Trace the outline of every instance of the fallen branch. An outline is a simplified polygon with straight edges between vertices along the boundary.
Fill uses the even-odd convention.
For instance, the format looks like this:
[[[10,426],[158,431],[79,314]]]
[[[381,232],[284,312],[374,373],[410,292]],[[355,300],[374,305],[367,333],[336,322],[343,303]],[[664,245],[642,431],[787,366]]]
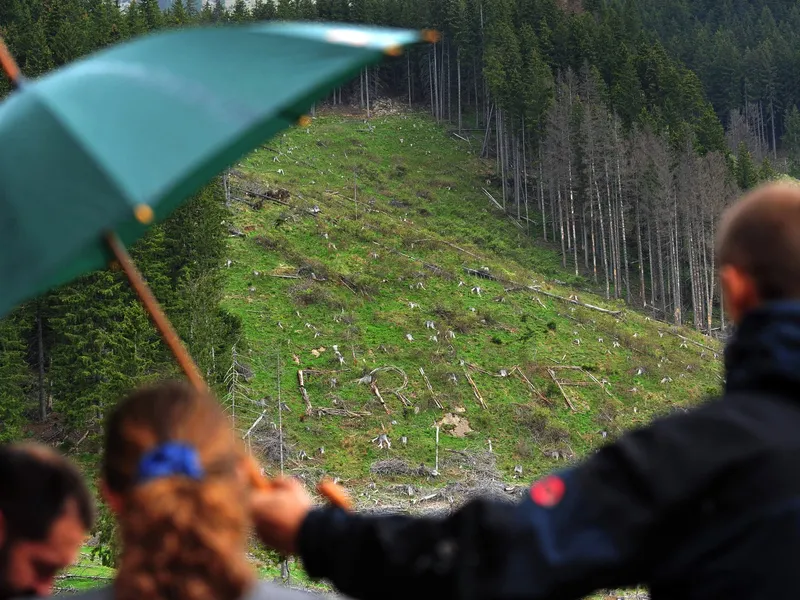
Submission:
[[[557,295],[543,290],[537,286],[532,286],[528,289],[537,293],[568,303],[573,304],[614,316],[620,316],[623,311],[615,311],[589,304],[573,299]]]
[[[419,371],[424,380],[425,383],[433,399],[436,406],[441,410],[443,409],[443,405],[442,405],[434,391],[430,382],[422,367],[420,367]]]
[[[311,376],[318,375],[332,375],[330,374],[336,375],[344,371],[349,371],[349,369],[330,370],[310,369],[304,369],[304,376],[310,379]]]
[[[382,405],[387,415],[390,415],[391,413],[374,381],[371,384],[371,389],[374,394],[378,399]]]
[[[421,264],[438,275],[450,279],[454,279],[455,277],[440,266],[426,262],[420,259],[379,243],[380,242],[373,241],[374,244],[388,251],[401,256],[410,260]]]
[[[490,200],[491,200],[494,205],[505,213],[505,210],[502,205],[499,204],[489,191],[484,188],[482,188],[482,190]]]
[[[350,282],[344,277],[343,276],[339,276],[340,282],[348,289],[349,289],[352,293],[357,295],[357,291],[356,290],[353,286],[351,282]]]
[[[503,376],[496,373],[490,372],[472,363],[466,363],[465,361],[465,365],[474,370],[481,373],[489,376],[501,378]]]
[[[431,242],[444,244],[452,248],[468,255],[478,260],[482,260],[481,257],[474,254],[454,244],[444,240],[430,239],[423,239],[411,242],[413,246],[413,244],[419,244]]]
[[[439,493],[435,493],[420,498],[418,499],[412,500],[412,505],[413,505],[429,501],[437,498],[441,495]]]
[[[313,410],[313,406],[312,405],[307,391],[305,387],[304,377],[304,373],[301,368],[297,373],[298,381],[301,394],[306,406],[306,415],[311,415]]]
[[[266,410],[264,410],[254,422],[244,435],[243,434],[242,439],[248,438],[252,432],[264,418],[266,414]]]
[[[270,195],[256,192],[248,190],[244,190],[245,194],[246,195],[270,201],[275,203],[281,205],[288,207],[293,207],[290,203]],[[255,208],[255,206],[249,203],[251,207]]]
[[[478,402],[482,408],[487,409],[487,406],[478,389],[474,381],[469,374],[466,368],[464,368],[463,371],[466,377],[472,388],[475,396]]]
[[[372,416],[372,413],[367,411],[352,411],[345,409],[320,407],[315,409],[319,417],[320,416],[337,416],[353,418],[358,418]]]
[[[690,339],[682,335],[667,330],[666,333],[670,333],[685,341],[696,345],[700,347],[715,353],[719,352],[719,350],[710,347]]]
[[[590,378],[592,379],[592,381],[603,388],[607,395],[613,398],[613,396],[608,390],[605,385],[598,380],[594,375],[582,368],[581,367],[581,371]]]
[[[301,279],[303,278],[297,275],[289,275],[273,274],[268,275],[271,277],[287,279]]]
[[[552,406],[552,402],[538,390],[524,373],[520,367],[516,366],[512,369],[511,373],[516,373],[518,377],[522,379],[527,385],[531,391],[533,393],[547,404]]]
[[[402,385],[396,389],[390,390],[405,406],[410,407],[411,403],[408,399],[402,392],[408,386],[409,380],[404,370],[392,365],[377,368],[370,372],[370,377],[374,382],[376,379],[376,375],[381,372],[393,371],[401,375],[403,379]]]
[[[561,392],[569,408],[574,412],[577,412],[574,406],[568,397],[564,389],[559,381],[556,376],[554,371],[548,368],[547,370],[551,377],[553,381],[554,381]]]
[[[73,447],[73,450],[77,449],[89,435],[89,431],[88,429]]]
[[[481,278],[493,281],[498,281],[498,278],[485,271],[470,268],[466,267],[462,267],[464,271],[471,275]]]

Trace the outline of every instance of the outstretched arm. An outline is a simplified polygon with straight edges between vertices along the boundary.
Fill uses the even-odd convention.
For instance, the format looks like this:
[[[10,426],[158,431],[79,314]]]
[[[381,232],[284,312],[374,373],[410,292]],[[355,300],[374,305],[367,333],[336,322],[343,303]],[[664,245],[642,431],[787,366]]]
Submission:
[[[299,554],[310,576],[330,580],[339,591],[360,600],[408,600],[422,595],[463,600],[576,599],[598,589],[621,587],[647,581],[657,559],[653,549],[680,535],[673,509],[677,500],[693,495],[711,464],[702,464],[690,447],[696,422],[689,418],[677,427],[672,420],[633,433],[603,449],[575,468],[558,473],[535,484],[520,504],[483,500],[472,501],[446,518],[358,515],[331,508],[300,511],[288,528],[278,509],[266,509],[267,543]],[[269,540],[282,530],[283,546]],[[289,497],[284,506],[298,504]],[[715,440],[700,438],[711,445]],[[657,536],[663,543],[654,543]]]

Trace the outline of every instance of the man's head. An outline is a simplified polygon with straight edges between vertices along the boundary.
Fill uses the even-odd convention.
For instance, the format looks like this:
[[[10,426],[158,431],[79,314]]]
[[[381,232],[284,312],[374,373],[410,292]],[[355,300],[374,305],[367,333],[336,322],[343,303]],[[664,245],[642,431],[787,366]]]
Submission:
[[[64,458],[49,449],[33,445],[0,445],[0,600],[21,596],[50,594],[55,576],[63,568],[73,563],[84,540],[94,521],[94,502],[80,472]]]
[[[717,257],[725,306],[732,320],[738,324],[744,315],[764,302],[783,300],[800,300],[800,185],[789,183],[771,183],[762,186],[749,193],[724,213],[719,232],[717,247]]]

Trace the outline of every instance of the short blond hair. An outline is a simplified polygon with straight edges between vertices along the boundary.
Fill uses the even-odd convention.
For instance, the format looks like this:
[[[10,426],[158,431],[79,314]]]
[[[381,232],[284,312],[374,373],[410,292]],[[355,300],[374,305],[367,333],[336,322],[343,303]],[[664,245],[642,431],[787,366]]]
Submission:
[[[752,277],[763,300],[800,299],[800,182],[782,181],[762,185],[747,194],[723,214],[718,234],[717,261],[720,267],[731,265],[740,268]]]

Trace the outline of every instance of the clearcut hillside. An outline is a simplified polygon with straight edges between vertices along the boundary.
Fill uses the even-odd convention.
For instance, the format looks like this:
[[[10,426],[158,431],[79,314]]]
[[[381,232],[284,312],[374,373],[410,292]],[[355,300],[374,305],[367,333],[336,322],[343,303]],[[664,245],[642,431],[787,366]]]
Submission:
[[[279,471],[281,429],[286,473],[337,477],[367,505],[408,508],[421,500],[444,500],[493,483],[507,492],[549,470],[562,466],[654,416],[686,407],[721,388],[721,345],[698,334],[661,323],[591,292],[589,282],[561,269],[558,253],[525,233],[542,229],[537,215],[522,223],[504,214],[487,195],[501,196],[491,185],[491,164],[477,158],[482,140],[463,141],[422,114],[386,112],[367,121],[361,115],[328,113],[269,142],[235,167],[228,176],[231,208],[226,307],[243,320],[243,338],[235,349],[242,368],[231,374],[228,410],[271,475]],[[437,463],[436,424],[440,427]],[[285,409],[278,415],[278,397]]]

